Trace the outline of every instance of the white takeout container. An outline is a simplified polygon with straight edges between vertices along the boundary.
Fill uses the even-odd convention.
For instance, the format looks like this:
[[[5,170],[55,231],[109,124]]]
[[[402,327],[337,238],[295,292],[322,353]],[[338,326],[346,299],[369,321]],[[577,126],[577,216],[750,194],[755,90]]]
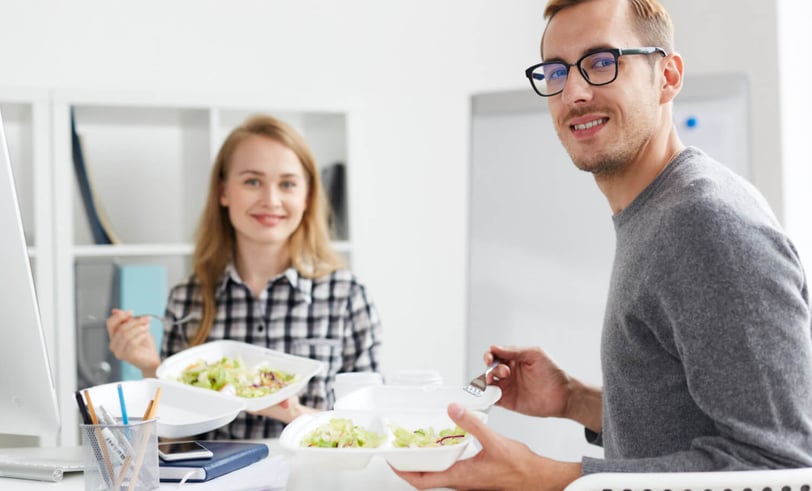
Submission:
[[[97,412],[99,406],[103,406],[113,417],[121,419],[122,413],[117,387],[121,383],[128,418],[133,421],[140,421],[146,411],[147,405],[155,396],[157,388],[162,388],[156,414],[157,420],[157,433],[159,437],[174,438],[187,437],[210,431],[230,423],[243,408],[243,404],[239,401],[213,391],[205,391],[175,382],[149,378],[141,380],[109,383],[88,388],[92,403]]]
[[[456,462],[476,439],[469,435],[457,444],[438,447],[412,448],[397,448],[393,444],[392,424],[411,430],[431,427],[438,433],[443,429],[455,427],[455,423],[443,412],[394,412],[389,414],[366,411],[341,411],[337,410],[305,415],[296,419],[283,430],[279,440],[281,447],[310,465],[321,468],[348,470],[365,468],[373,457],[381,457],[397,470],[431,472],[445,470]],[[349,418],[353,424],[386,436],[384,441],[378,448],[322,448],[302,446],[302,440],[314,429],[329,422],[333,418]],[[483,413],[473,412],[484,421],[486,417]]]
[[[372,411],[390,413],[406,411],[413,412],[435,412],[445,414],[449,404],[456,403],[470,410],[486,412],[502,397],[501,389],[496,386],[488,386],[481,396],[475,396],[464,390],[462,386],[440,385],[410,386],[401,386],[382,385],[365,387],[352,392],[337,401],[334,405],[334,410]]]
[[[162,380],[178,381],[181,373],[186,367],[200,360],[211,362],[217,361],[224,357],[240,358],[249,369],[261,366],[267,366],[273,369],[295,374],[294,381],[277,391],[263,397],[249,398],[226,394],[221,395],[240,402],[245,410],[256,411],[279,403],[299,393],[313,376],[321,371],[323,366],[320,361],[293,355],[233,340],[218,340],[193,347],[177,353],[165,359],[157,369],[156,376]],[[209,389],[187,386],[197,391],[215,392]]]

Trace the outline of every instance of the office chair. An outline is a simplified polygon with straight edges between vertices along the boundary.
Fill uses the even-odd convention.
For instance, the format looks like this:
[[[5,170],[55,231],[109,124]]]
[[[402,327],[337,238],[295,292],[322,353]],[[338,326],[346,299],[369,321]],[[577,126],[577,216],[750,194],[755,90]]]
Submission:
[[[564,491],[812,491],[812,468],[792,469],[712,472],[694,472],[682,473],[678,472],[660,473],[597,473],[584,476],[571,483]]]

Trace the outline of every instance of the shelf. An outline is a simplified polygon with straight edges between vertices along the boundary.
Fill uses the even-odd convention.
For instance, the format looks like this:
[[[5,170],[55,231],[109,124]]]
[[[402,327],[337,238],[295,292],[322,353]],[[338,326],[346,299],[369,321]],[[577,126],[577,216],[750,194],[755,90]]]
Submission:
[[[126,257],[149,256],[188,256],[192,255],[194,249],[194,245],[189,243],[176,243],[172,244],[143,244],[121,245],[87,245],[75,246],[73,249],[73,256],[77,258],[108,257],[114,257],[119,256]],[[332,243],[333,248],[338,252],[343,253],[351,252],[352,246],[350,241],[337,241]],[[29,255],[33,257],[36,251],[29,247]]]
[[[324,100],[286,95],[269,101],[267,94],[197,94],[192,91],[159,94],[88,90],[58,89],[50,90],[2,90],[0,102],[15,171],[30,261],[35,265],[36,282],[53,365],[59,401],[71,400],[77,387],[77,298],[88,291],[76,282],[76,267],[115,264],[164,264],[170,287],[192,273],[193,239],[209,186],[209,171],[224,137],[251,114],[267,114],[287,122],[302,134],[322,171],[337,163],[346,164],[343,181],[344,213],[349,215],[350,139],[348,107],[329,97]],[[96,204],[122,243],[113,245],[95,245],[74,170],[70,134],[72,108]],[[57,441],[69,445],[78,443],[75,407],[68,404],[59,409],[64,423]],[[332,241],[333,248],[348,261],[353,255],[350,217],[345,216],[344,232]]]
[[[173,244],[144,244],[122,245],[91,245],[75,246],[73,249],[73,256],[77,258],[128,256],[126,257],[141,256],[175,256],[192,255],[194,246],[188,243],[175,243]]]

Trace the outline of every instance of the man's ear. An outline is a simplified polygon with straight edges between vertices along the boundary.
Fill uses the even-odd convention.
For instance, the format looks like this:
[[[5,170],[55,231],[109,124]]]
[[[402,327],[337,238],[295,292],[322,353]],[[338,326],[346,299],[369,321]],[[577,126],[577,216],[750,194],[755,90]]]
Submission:
[[[682,56],[675,52],[669,55],[661,61],[663,69],[663,76],[661,90],[661,96],[660,103],[664,104],[672,101],[681,90],[683,79],[683,74],[684,66]]]

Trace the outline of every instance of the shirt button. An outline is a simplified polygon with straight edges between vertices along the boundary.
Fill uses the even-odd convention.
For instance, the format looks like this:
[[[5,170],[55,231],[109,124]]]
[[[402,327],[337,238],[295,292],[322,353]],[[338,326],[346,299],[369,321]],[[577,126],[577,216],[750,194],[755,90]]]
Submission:
[[[263,332],[264,328],[264,325],[261,324],[257,326],[257,330],[260,332]]]

